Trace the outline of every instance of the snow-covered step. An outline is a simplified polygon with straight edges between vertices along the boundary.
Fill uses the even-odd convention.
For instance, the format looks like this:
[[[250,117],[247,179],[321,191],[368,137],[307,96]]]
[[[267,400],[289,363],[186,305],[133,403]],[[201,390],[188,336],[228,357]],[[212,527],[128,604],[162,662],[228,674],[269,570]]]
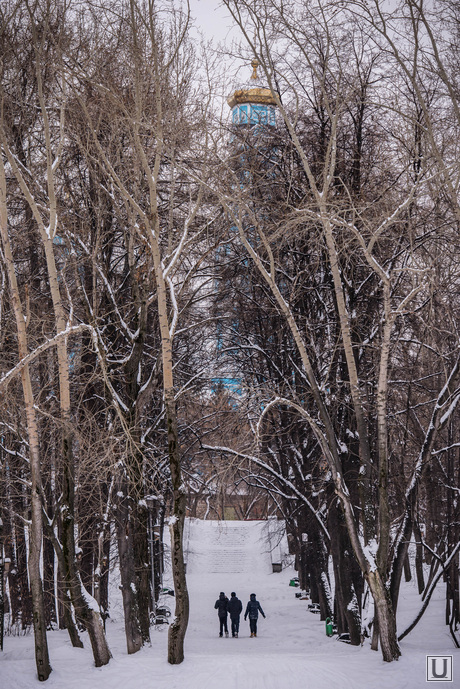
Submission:
[[[191,520],[188,529],[187,573],[194,573],[207,571],[211,574],[244,574],[270,567],[266,539],[262,536],[263,530],[261,524],[256,522],[208,521]]]

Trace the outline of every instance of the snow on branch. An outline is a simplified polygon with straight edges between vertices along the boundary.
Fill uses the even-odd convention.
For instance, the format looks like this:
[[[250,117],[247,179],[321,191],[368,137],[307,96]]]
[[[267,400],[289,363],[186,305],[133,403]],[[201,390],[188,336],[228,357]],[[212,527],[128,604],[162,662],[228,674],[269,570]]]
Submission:
[[[253,455],[250,455],[237,451],[225,446],[214,446],[202,445],[203,449],[219,452],[223,452],[253,462],[258,466],[264,469],[278,479],[282,483],[289,487],[298,498],[307,505],[318,522],[327,539],[330,540],[330,535],[321,517],[320,511],[316,509],[304,494],[298,490],[292,482],[277,471],[273,469],[270,465]]]
[[[17,365],[3,376],[0,380],[0,391],[8,386],[12,379],[26,367],[30,364],[41,354],[58,343],[60,339],[65,338],[87,329],[93,329],[84,323],[76,326],[71,326],[60,332],[52,338],[48,339],[22,359]]]

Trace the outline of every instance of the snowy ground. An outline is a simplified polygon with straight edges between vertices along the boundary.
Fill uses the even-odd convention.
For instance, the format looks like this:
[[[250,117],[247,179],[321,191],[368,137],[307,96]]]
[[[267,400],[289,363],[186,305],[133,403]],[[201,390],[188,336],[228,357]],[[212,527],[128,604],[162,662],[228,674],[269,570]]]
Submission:
[[[71,648],[66,632],[53,632],[48,635],[53,671],[45,686],[55,689],[200,689],[321,689],[328,687],[342,689],[420,689],[426,682],[426,655],[453,655],[453,683],[442,682],[442,686],[456,686],[460,675],[460,653],[454,648],[447,628],[444,624],[444,591],[441,583],[422,621],[401,644],[403,655],[398,662],[387,664],[365,644],[362,648],[352,647],[325,636],[324,623],[306,610],[308,602],[295,599],[295,590],[287,584],[295,573],[291,568],[276,574],[271,573],[271,562],[266,543],[267,522],[208,522],[193,521],[189,532],[187,577],[191,601],[191,612],[185,647],[186,659],[180,666],[169,666],[166,660],[167,631],[152,630],[152,644],[134,656],[127,656],[121,611],[115,604],[107,629],[109,643],[113,657],[107,667],[94,668],[89,643],[85,638],[85,649]],[[245,606],[251,592],[255,592],[267,616],[266,620],[259,618],[258,638],[249,638],[248,623],[241,620],[239,639],[218,637],[218,621],[214,603],[220,591],[235,591]],[[27,689],[44,685],[36,680],[32,636],[20,637],[5,637],[4,650],[0,655],[0,688]],[[420,604],[413,581],[403,587],[397,626],[401,631],[413,617]]]

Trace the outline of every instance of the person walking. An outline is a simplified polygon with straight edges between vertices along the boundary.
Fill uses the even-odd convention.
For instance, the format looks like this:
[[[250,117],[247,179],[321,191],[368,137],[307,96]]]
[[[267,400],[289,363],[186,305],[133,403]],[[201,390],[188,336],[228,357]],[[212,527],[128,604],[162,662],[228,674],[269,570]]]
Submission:
[[[219,622],[220,626],[219,637],[223,637],[223,633],[225,630],[225,636],[228,637],[227,615],[228,609],[228,605],[229,601],[224,592],[220,592],[219,598],[215,603],[215,608],[218,612]]]
[[[244,617],[245,622],[248,615],[249,617],[250,629],[251,633],[250,637],[257,637],[257,623],[259,610],[264,619],[266,617],[260,605],[259,601],[256,600],[256,594],[251,592],[249,601],[247,605]]]
[[[232,592],[227,608],[230,615],[231,623],[231,627],[232,637],[238,637],[239,629],[240,615],[242,611],[242,602],[236,597],[236,593]]]

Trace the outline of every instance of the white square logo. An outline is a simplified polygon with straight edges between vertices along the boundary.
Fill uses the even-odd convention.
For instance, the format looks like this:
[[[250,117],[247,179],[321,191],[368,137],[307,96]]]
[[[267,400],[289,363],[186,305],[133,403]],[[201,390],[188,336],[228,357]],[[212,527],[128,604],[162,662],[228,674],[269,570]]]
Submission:
[[[425,658],[427,658],[426,674],[426,681],[453,682],[453,656],[430,655]]]

